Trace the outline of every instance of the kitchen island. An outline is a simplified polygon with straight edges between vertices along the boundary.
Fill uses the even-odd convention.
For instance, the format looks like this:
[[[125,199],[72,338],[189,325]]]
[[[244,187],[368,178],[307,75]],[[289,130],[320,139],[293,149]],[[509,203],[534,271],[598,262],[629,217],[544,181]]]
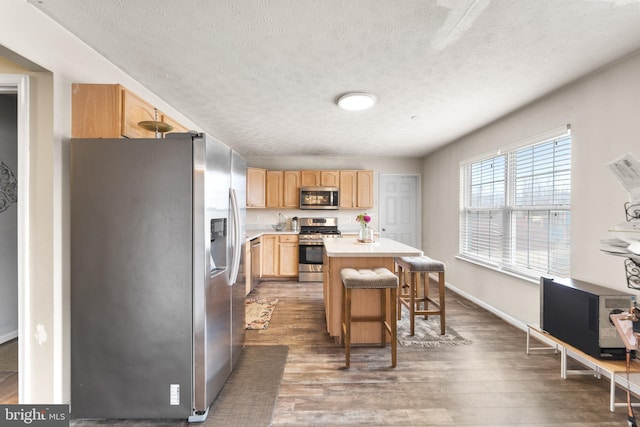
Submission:
[[[340,273],[343,268],[369,268],[384,267],[395,273],[394,258],[404,256],[423,256],[423,251],[399,242],[385,238],[378,238],[375,243],[359,244],[355,238],[324,238],[324,275],[323,286],[327,331],[337,344],[341,344],[341,318],[343,305],[342,296],[343,285],[341,280]],[[363,289],[354,289],[352,295],[352,310],[354,316],[380,315],[379,292]],[[351,341],[355,344],[380,344],[381,328],[380,324],[372,323],[354,324],[351,333]],[[388,300],[387,307],[391,306]],[[387,317],[391,314],[388,310]]]

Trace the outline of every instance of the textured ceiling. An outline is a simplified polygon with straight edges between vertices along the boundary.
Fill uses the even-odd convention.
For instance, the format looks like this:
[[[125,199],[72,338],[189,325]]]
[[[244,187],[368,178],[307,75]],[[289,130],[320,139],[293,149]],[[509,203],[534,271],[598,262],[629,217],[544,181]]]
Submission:
[[[181,0],[28,0],[201,127],[197,129],[213,135],[247,156],[315,155],[332,156],[420,156],[494,120],[579,77],[640,49],[640,0]],[[340,111],[334,101],[346,91],[367,91],[376,94],[379,102],[370,110],[355,112]]]

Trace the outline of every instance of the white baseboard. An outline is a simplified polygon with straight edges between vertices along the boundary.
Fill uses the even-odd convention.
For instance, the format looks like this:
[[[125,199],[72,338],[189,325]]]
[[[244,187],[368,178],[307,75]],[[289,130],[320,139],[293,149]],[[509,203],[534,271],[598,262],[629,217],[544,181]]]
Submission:
[[[486,303],[467,293],[446,282],[445,286],[452,291],[460,295],[476,304],[486,310],[494,314],[513,326],[526,332],[527,327],[526,323],[507,314]]]
[[[14,339],[18,337],[18,330],[15,330],[3,335],[0,335],[0,344],[7,342]]]

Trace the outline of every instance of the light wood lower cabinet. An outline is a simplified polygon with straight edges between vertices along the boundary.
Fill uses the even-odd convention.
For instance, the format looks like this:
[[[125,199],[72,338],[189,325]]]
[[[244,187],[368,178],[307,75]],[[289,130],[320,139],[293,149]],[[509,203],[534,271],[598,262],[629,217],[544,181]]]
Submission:
[[[248,295],[251,291],[254,284],[252,282],[252,268],[251,247],[251,243],[248,238],[245,243],[245,248],[244,267],[243,265],[245,276],[245,295]]]
[[[359,257],[355,255],[351,257],[328,257],[325,251],[323,259],[323,291],[327,331],[334,339],[337,344],[342,344],[341,333],[341,321],[343,302],[342,294],[343,286],[341,279],[341,270],[345,268],[370,268],[383,267],[394,271],[394,260],[393,256],[369,257]],[[380,317],[380,296],[378,291],[373,292],[369,289],[354,289],[352,293],[352,310],[363,316]],[[377,344],[381,343],[381,328],[380,323],[367,323],[354,323],[351,333],[351,343]],[[386,316],[388,321],[390,314],[390,305],[389,296],[387,293],[387,311]],[[390,338],[387,334],[387,343]]]
[[[261,250],[262,278],[271,278],[284,277],[289,278],[298,276],[298,235],[286,235],[266,234],[261,237]]]
[[[280,236],[279,243],[279,277],[298,277],[298,257],[299,253],[298,248],[298,235],[294,236]]]
[[[278,248],[279,240],[277,235],[263,235],[261,238],[261,278],[275,277],[278,275],[279,265]]]

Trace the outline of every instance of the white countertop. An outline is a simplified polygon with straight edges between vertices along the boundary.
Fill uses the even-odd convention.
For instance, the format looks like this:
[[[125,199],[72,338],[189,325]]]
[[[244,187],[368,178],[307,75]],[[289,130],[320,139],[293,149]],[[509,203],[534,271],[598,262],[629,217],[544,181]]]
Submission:
[[[373,243],[369,243],[363,244],[357,243],[356,238],[345,237],[343,238],[324,238],[324,247],[326,252],[329,257],[388,257],[411,256],[422,256],[423,252],[420,250],[388,238],[379,238]]]
[[[249,240],[253,239],[258,238],[265,234],[289,235],[298,235],[299,233],[298,231],[288,230],[277,231],[273,228],[266,229],[246,229],[246,238]]]

